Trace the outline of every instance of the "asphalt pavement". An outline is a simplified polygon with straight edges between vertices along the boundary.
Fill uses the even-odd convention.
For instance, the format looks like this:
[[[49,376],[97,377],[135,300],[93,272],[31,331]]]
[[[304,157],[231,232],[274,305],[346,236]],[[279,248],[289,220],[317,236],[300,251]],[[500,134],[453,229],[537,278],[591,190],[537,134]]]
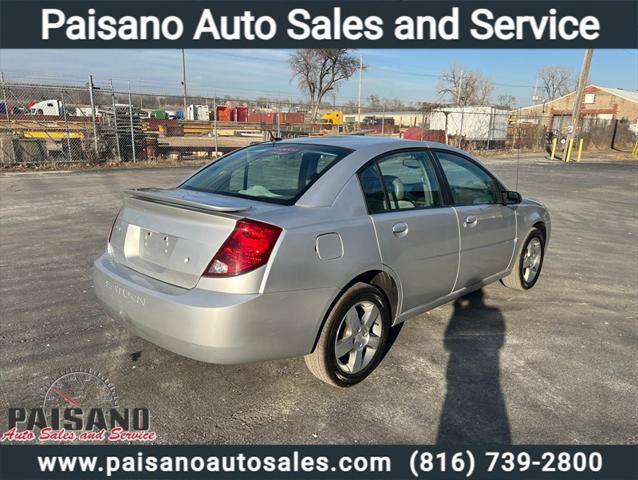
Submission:
[[[11,406],[41,405],[43,389],[63,370],[92,368],[104,374],[115,387],[122,406],[148,406],[159,443],[430,443],[442,442],[555,443],[636,443],[638,428],[638,369],[638,294],[638,162],[621,161],[566,164],[527,157],[521,160],[518,189],[522,194],[543,201],[551,211],[553,231],[540,281],[533,290],[523,293],[494,284],[456,304],[443,306],[407,322],[380,367],[362,384],[346,390],[326,386],[307,372],[302,358],[233,366],[211,365],[183,358],[133,336],[104,314],[93,295],[91,263],[105,248],[108,233],[126,187],[171,186],[193,169],[172,168],[8,175],[0,176],[0,412]],[[515,160],[494,159],[486,161],[513,190],[517,174]],[[7,418],[0,413],[0,430],[5,430]]]

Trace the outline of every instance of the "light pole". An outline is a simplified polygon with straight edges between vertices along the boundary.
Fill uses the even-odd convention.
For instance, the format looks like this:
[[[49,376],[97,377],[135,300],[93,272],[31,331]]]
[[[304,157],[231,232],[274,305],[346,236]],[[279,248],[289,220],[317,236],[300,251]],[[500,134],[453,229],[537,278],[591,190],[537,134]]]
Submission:
[[[187,95],[186,72],[185,53],[184,48],[180,49],[181,54],[182,74],[183,96],[183,113],[185,120],[187,113]]]
[[[362,83],[362,73],[363,67],[362,56],[360,55],[359,75],[358,90],[358,118],[359,130],[361,127],[361,105]]]

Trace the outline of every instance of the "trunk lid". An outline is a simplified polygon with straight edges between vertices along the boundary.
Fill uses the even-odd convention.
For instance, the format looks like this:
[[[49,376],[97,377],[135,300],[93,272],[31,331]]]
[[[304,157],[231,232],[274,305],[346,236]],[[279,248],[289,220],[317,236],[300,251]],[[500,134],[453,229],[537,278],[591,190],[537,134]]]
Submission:
[[[141,189],[127,190],[123,207],[113,227],[110,243],[115,262],[158,280],[189,289],[195,287],[205,269],[219,248],[233,230],[238,219],[278,207],[261,204],[248,200],[183,189]]]

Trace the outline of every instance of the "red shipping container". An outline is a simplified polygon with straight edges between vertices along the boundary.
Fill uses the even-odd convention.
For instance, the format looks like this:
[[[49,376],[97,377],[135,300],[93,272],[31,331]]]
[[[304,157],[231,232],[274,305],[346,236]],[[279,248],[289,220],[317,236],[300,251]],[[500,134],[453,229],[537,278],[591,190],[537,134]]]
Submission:
[[[429,141],[441,143],[445,143],[445,131],[443,130],[422,129],[417,127],[406,129],[406,131],[403,134],[403,138],[407,140],[412,140]]]
[[[243,123],[247,122],[248,116],[248,107],[240,106],[242,107],[235,107],[233,111],[233,119],[235,122],[239,122]]]
[[[279,119],[280,124],[301,124],[305,122],[304,114],[297,112],[290,112],[286,113],[281,113],[280,116],[280,121]]]
[[[248,121],[252,123],[268,124],[271,125],[274,123],[274,114],[270,113],[258,112],[248,112]]]
[[[230,107],[226,106],[217,106],[217,120],[219,121],[226,122],[230,122],[231,120],[231,111]]]

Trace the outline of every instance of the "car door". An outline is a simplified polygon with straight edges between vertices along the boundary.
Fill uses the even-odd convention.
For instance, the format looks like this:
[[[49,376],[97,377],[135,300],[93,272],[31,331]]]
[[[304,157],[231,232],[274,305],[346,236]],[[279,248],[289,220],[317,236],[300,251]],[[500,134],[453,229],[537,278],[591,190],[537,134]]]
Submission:
[[[434,165],[425,150],[402,150],[389,153],[368,165],[360,173],[360,179],[370,216],[374,225],[382,261],[397,274],[402,290],[401,314],[449,294],[452,290],[457,273],[459,248],[458,225],[454,210],[444,202],[439,178]]]
[[[503,188],[498,180],[479,164],[464,156],[448,151],[436,151],[435,154],[446,179],[459,218],[461,238],[459,273],[455,288],[456,290],[472,285],[507,269],[513,254],[516,238],[516,218],[515,209],[502,203],[502,193]]]

